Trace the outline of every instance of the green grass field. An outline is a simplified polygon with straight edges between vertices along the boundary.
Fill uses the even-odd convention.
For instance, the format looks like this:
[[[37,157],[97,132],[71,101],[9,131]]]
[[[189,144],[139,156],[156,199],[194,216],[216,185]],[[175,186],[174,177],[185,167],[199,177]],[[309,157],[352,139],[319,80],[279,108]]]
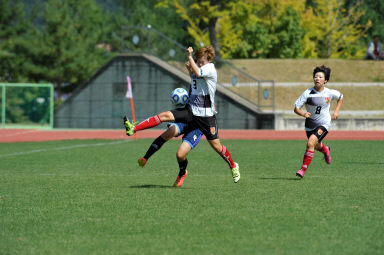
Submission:
[[[174,155],[181,140],[171,141],[152,157],[145,168],[138,168],[136,161],[146,150],[153,140],[135,141],[81,140],[53,142],[0,144],[0,254],[360,254],[384,254],[384,160],[382,156],[384,145],[383,141],[325,141],[332,149],[333,162],[331,166],[326,165],[318,151],[304,179],[298,180],[294,175],[300,166],[305,147],[305,141],[254,141],[224,140],[223,144],[229,148],[235,161],[239,162],[242,178],[238,184],[234,184],[227,164],[203,141],[190,153],[188,169],[190,173],[181,189],[171,188],[178,172],[178,166]]]

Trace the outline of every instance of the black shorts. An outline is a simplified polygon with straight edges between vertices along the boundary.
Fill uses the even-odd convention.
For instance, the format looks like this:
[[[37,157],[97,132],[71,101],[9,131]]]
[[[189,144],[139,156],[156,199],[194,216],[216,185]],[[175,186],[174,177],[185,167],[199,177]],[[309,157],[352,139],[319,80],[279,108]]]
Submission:
[[[189,105],[185,105],[187,106],[183,108],[178,108],[171,110],[172,113],[175,119],[174,123],[175,122],[178,123],[182,123],[191,124],[192,121],[193,123],[193,114],[191,109]]]
[[[189,105],[188,104],[185,108],[181,108],[172,110],[171,111],[174,116],[175,120],[174,122],[188,123],[191,127],[192,128],[199,128],[204,135],[206,136],[207,140],[213,140],[218,138],[218,130],[216,118],[215,116],[204,117],[194,116],[191,109]]]
[[[320,143],[323,139],[328,133],[328,132],[325,127],[321,126],[318,126],[320,127],[316,127],[314,130],[308,131],[306,131],[307,138],[308,138],[312,135],[315,135],[318,139],[318,140]]]
[[[208,141],[209,140],[219,139],[218,133],[218,130],[216,118],[215,116],[204,117],[194,116],[194,121],[196,125],[206,137]]]

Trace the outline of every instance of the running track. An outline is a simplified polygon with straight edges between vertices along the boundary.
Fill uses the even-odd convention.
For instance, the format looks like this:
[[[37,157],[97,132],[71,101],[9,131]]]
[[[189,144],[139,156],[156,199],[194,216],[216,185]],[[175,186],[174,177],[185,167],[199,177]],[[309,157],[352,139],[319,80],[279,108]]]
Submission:
[[[77,139],[81,140],[88,139],[104,139],[113,140],[134,139],[134,137],[127,137],[124,130],[65,130],[61,129],[55,130],[21,129],[0,129],[0,143],[15,142],[34,142],[60,140],[70,140]],[[219,130],[220,139],[238,139],[247,140],[251,139],[258,140],[306,140],[306,136],[304,131],[286,131],[264,130]],[[328,140],[384,140],[384,130],[382,131],[331,131],[326,138]],[[137,136],[139,138],[155,138],[161,134],[164,130],[146,130],[138,132]]]

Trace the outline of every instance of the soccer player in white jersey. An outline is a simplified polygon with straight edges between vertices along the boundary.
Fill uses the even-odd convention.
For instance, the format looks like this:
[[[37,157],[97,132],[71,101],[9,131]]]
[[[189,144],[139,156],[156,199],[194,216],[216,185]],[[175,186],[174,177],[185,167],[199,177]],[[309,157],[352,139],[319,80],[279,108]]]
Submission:
[[[232,172],[232,178],[236,184],[240,178],[239,165],[233,161],[231,155],[226,147],[220,143],[218,136],[218,129],[215,114],[215,109],[214,98],[216,90],[217,80],[217,73],[214,64],[212,63],[214,56],[214,51],[212,46],[199,48],[196,52],[197,64],[193,58],[193,47],[187,48],[188,60],[186,66],[191,76],[191,91],[189,103],[184,108],[167,111],[151,117],[136,125],[130,123],[128,119],[124,116],[124,125],[126,129],[126,134],[130,136],[138,131],[151,128],[157,126],[163,122],[174,122],[187,123],[192,127],[198,127],[206,137],[211,146],[228,164]],[[182,183],[187,175],[186,167],[187,161],[185,162],[179,162],[180,171],[175,183],[180,182]],[[178,187],[182,185],[174,185]]]
[[[314,87],[305,90],[302,94],[296,101],[294,105],[294,112],[299,115],[305,118],[305,128],[308,139],[303,161],[301,168],[296,174],[298,177],[303,178],[305,173],[309,166],[313,158],[315,149],[323,153],[326,164],[331,164],[330,148],[322,143],[323,138],[326,136],[331,126],[331,120],[336,120],[343,101],[343,96],[339,91],[326,88],[325,84],[329,81],[330,77],[331,69],[323,65],[314,69],[313,73]],[[331,101],[335,99],[337,101],[337,105],[331,119],[330,111],[329,110]],[[307,112],[302,111],[301,108],[305,105]]]

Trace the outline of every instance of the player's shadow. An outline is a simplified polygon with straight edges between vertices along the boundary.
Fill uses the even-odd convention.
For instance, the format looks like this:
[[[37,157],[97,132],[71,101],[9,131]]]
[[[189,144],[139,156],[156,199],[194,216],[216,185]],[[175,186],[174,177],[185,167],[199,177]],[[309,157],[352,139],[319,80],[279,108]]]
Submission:
[[[266,180],[283,180],[296,181],[300,181],[301,179],[297,177],[286,177],[288,178],[280,177],[261,177],[257,179]]]
[[[173,186],[160,185],[152,184],[146,184],[144,185],[136,185],[128,187],[130,188],[141,188],[145,189],[158,188],[158,189],[165,188],[163,189],[167,188],[171,188],[175,189],[174,188]]]

